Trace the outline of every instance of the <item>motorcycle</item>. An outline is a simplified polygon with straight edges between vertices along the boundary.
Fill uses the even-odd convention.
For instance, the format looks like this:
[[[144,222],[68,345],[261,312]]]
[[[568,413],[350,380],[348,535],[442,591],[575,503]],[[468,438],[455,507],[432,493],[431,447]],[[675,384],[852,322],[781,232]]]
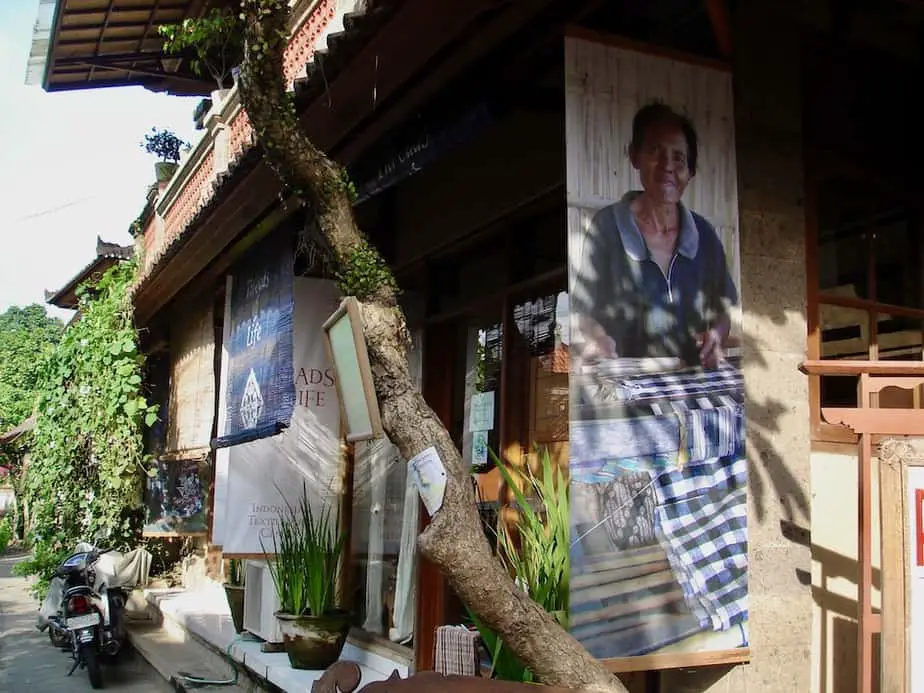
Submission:
[[[132,582],[146,581],[150,562],[150,554],[142,548],[125,554],[110,549],[102,550],[91,544],[81,543],[57,568],[51,582],[48,594],[40,611],[39,629],[47,627],[51,644],[71,654],[73,661],[68,677],[79,668],[86,669],[92,688],[99,689],[103,687],[101,661],[103,657],[116,658],[126,642],[125,613],[127,598],[126,586]]]

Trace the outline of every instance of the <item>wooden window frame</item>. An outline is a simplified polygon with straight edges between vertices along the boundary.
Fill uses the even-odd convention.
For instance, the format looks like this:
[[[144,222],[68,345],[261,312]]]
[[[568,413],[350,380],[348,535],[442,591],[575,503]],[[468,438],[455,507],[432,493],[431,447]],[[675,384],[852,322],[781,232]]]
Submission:
[[[854,176],[880,181],[875,171],[858,165],[856,161],[836,152],[807,147],[804,153],[805,177],[804,181],[806,252],[806,312],[807,334],[806,356],[809,361],[822,359],[821,306],[828,305],[852,309],[865,312],[868,320],[869,335],[868,356],[870,361],[878,360],[878,323],[876,316],[881,313],[924,320],[924,309],[895,305],[868,299],[835,295],[821,290],[819,264],[820,254],[818,210],[818,185],[830,175]],[[824,421],[821,414],[821,375],[809,375],[809,394],[811,437],[812,442],[824,445],[857,445],[859,436],[846,427]],[[867,271],[871,288],[870,295],[875,296],[875,256],[871,254]],[[903,192],[910,204],[916,199]]]

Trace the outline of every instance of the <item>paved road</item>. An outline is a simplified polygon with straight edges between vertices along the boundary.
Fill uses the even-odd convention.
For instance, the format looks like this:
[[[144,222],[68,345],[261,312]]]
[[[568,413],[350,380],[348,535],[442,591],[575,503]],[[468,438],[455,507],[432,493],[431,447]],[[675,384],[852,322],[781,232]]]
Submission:
[[[54,649],[50,644],[46,633],[40,633],[35,627],[36,604],[29,594],[26,580],[12,576],[11,570],[18,558],[5,556],[0,558],[0,691],[7,693],[84,693],[92,690],[85,671],[77,670],[71,677],[67,676],[71,661],[66,653]],[[128,693],[170,693],[173,689],[135,653],[130,653],[116,666],[103,668],[104,689],[108,691]]]

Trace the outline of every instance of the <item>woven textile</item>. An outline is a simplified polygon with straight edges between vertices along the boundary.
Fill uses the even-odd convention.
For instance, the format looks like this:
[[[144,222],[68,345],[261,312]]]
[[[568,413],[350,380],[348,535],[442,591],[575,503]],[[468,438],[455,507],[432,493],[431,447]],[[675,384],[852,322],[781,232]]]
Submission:
[[[471,631],[463,626],[453,626],[441,626],[436,629],[436,642],[434,667],[436,672],[445,675],[475,676],[479,669],[477,647],[479,636],[477,632]]]
[[[625,401],[681,397],[691,397],[725,392],[737,394],[743,390],[743,376],[741,370],[730,364],[724,363],[714,370],[688,369],[670,372],[618,378],[609,388],[601,388],[600,395],[607,395]]]
[[[682,470],[663,473],[658,476],[654,488],[659,503],[656,510],[658,535],[684,594],[685,600],[704,628],[724,630],[747,619],[748,612],[747,555],[747,512],[746,499],[747,461],[742,455],[723,458],[715,458],[691,465]]]

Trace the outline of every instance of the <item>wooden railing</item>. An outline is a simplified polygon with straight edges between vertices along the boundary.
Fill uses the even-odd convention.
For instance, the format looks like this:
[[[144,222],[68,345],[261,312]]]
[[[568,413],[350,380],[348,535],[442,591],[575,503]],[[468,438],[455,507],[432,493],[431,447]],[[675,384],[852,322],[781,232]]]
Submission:
[[[873,646],[875,634],[882,634],[882,616],[872,610],[872,465],[874,436],[924,436],[924,410],[921,399],[924,388],[924,361],[855,361],[813,360],[803,362],[799,369],[810,376],[858,376],[858,408],[841,408],[821,407],[822,421],[848,428],[858,435],[858,561],[860,569],[858,581],[858,686],[857,693],[873,693]],[[890,388],[912,391],[913,408],[878,408],[879,394]],[[893,673],[882,668],[883,682]],[[887,585],[883,582],[883,601],[887,601]]]

